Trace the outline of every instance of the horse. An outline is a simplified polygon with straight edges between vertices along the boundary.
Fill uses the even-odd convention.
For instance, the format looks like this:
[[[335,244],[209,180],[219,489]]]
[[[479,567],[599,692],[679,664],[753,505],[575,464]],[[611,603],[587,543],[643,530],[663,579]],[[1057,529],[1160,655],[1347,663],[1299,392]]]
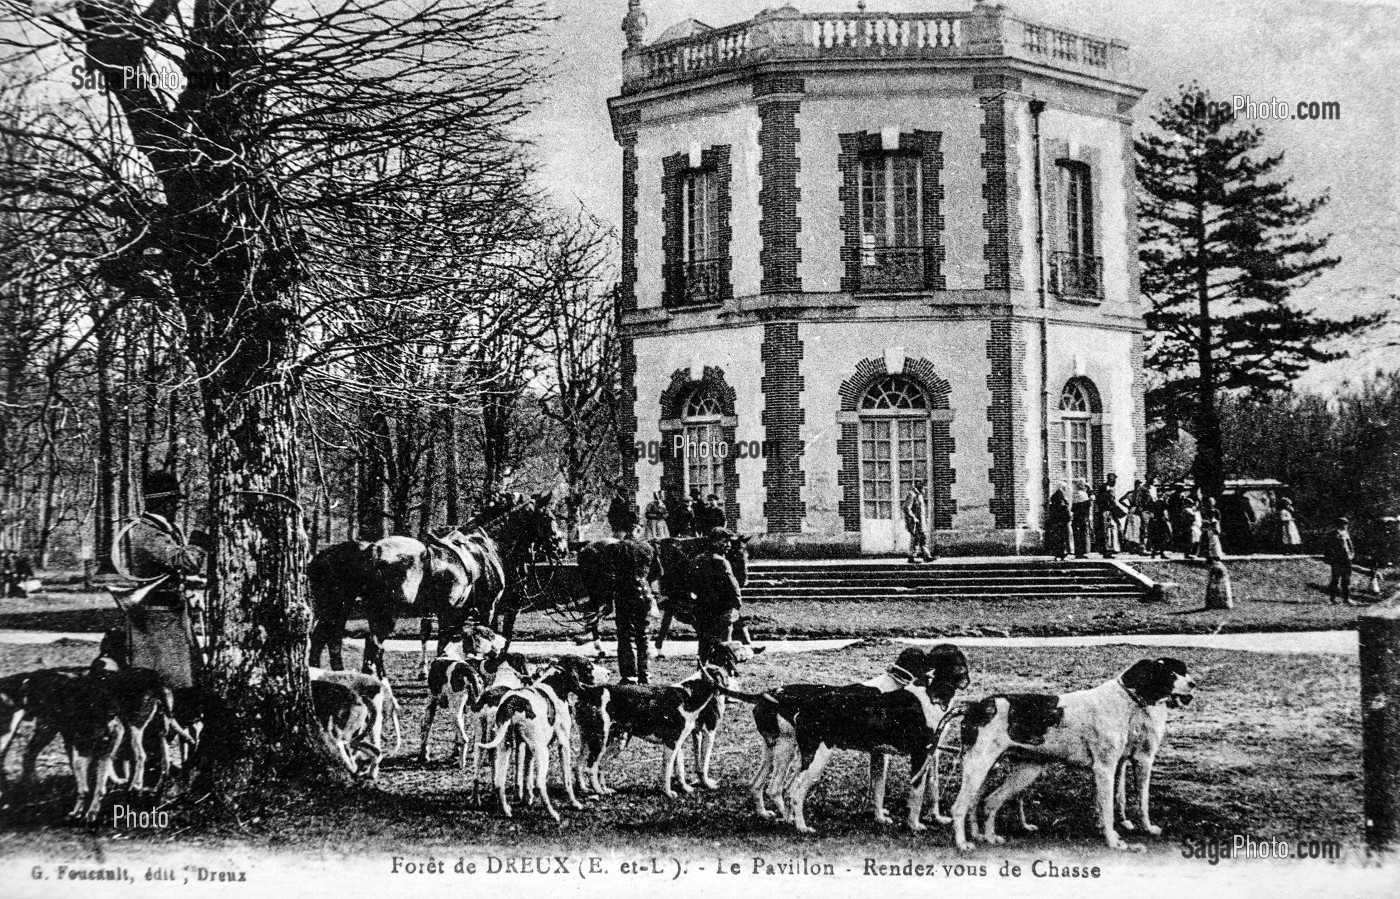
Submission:
[[[713,544],[709,537],[670,538],[651,541],[659,554],[662,568],[661,589],[666,598],[662,620],[655,644],[659,652],[674,618],[691,625],[696,591],[693,562]],[[609,539],[592,542],[578,551],[579,578],[583,590],[593,600],[594,612],[589,627],[593,642],[598,643],[600,621],[609,612],[605,606],[610,600],[612,575],[608,567],[613,564],[613,555],[608,548],[618,545],[620,541]],[[752,537],[735,535],[729,538],[724,554],[742,588],[747,582],[748,542]]]
[[[319,667],[322,651],[328,650],[331,669],[338,671],[343,670],[342,645],[348,620],[352,615],[356,600],[362,597],[372,571],[373,555],[371,542],[351,539],[326,547],[316,554],[308,565],[307,572],[314,622],[311,634],[309,666]]]
[[[330,649],[332,669],[341,670],[339,649],[354,600],[363,599],[369,627],[365,642],[363,671],[384,677],[383,643],[394,630],[400,609],[406,606],[418,612],[422,620],[421,671],[427,671],[427,641],[434,617],[439,621],[439,653],[470,621],[499,627],[502,618],[511,630],[521,600],[520,586],[529,562],[542,555],[555,558],[562,554],[562,537],[549,510],[550,494],[495,508],[492,520],[471,522],[466,528],[449,528],[444,534],[423,533],[418,539],[395,535],[373,542],[349,541],[326,548],[312,561],[310,575],[314,617],[311,662],[319,663],[321,646]]]

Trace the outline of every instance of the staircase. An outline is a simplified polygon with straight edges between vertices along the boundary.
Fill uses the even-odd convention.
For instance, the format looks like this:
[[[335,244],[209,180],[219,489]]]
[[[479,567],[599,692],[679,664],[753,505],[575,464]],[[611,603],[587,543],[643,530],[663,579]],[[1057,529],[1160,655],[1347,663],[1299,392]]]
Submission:
[[[991,558],[983,559],[951,559],[917,565],[895,560],[862,560],[819,562],[778,562],[750,560],[744,602],[780,602],[786,600],[841,601],[1011,599],[1041,600],[1058,598],[1097,597],[1140,600],[1151,583],[1128,567],[1101,560],[1054,561]]]

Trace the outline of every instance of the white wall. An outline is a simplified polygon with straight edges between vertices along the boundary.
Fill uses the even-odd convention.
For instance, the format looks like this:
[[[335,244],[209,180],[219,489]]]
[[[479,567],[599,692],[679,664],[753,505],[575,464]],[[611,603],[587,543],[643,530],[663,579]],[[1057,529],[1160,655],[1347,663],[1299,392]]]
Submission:
[[[841,432],[836,418],[841,406],[839,385],[854,374],[857,364],[864,358],[882,358],[887,347],[902,346],[907,359],[927,358],[950,385],[950,406],[955,414],[950,428],[955,447],[950,463],[957,476],[951,491],[957,510],[953,525],[959,529],[993,528],[994,520],[990,512],[991,496],[988,409],[990,402],[986,348],[990,330],[986,321],[897,321],[829,324],[803,324],[798,332],[803,344],[801,371],[805,386],[802,397],[806,421],[801,433],[807,447],[802,461],[807,480],[801,496],[807,505],[806,532],[839,533],[845,529],[837,508],[844,491],[836,482],[841,463],[836,444]]]

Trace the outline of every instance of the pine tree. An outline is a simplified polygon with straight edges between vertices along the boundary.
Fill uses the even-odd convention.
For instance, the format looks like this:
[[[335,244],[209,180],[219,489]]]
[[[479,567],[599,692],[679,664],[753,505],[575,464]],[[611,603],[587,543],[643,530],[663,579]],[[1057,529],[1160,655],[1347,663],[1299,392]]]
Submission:
[[[1199,445],[1193,474],[1210,496],[1223,490],[1224,470],[1218,404],[1221,391],[1268,392],[1286,390],[1308,366],[1342,357],[1331,342],[1373,326],[1378,319],[1364,316],[1342,319],[1322,318],[1288,304],[1291,293],[1338,264],[1339,257],[1325,254],[1329,238],[1309,236],[1303,229],[1328,200],[1325,195],[1302,201],[1291,194],[1291,180],[1280,176],[1283,154],[1263,154],[1264,135],[1258,127],[1239,127],[1228,104],[1213,102],[1207,90],[1183,85],[1180,97],[1164,101],[1154,121],[1157,131],[1144,133],[1136,143],[1140,197],[1142,289],[1153,305],[1146,318],[1151,334],[1148,365],[1160,374],[1160,383],[1148,393],[1150,416],[1193,421]]]

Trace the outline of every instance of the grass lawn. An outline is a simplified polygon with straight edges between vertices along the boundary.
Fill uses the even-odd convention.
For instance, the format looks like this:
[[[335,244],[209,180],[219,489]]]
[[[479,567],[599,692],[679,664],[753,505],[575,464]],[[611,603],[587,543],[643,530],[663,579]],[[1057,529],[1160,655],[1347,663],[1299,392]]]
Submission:
[[[865,758],[839,752],[808,802],[808,820],[820,833],[806,837],[753,814],[746,785],[760,748],[745,706],[731,707],[713,764],[722,788],[670,802],[656,788],[661,750],[638,741],[612,758],[610,779],[618,795],[588,801],[582,812],[560,805],[565,823],[555,826],[539,808],[520,809],[515,820],[503,819],[492,805],[473,805],[465,776],[449,763],[451,726],[440,719],[426,767],[415,762],[425,690],[412,673],[412,654],[389,655],[404,712],[404,748],[385,763],[380,783],[345,787],[323,795],[296,794],[253,818],[191,828],[178,820],[173,832],[109,832],[95,837],[59,823],[72,795],[66,759],[55,745],[41,756],[38,782],[13,787],[0,804],[0,856],[37,853],[76,858],[170,841],[184,845],[353,856],[378,852],[488,852],[523,845],[533,852],[583,852],[596,847],[654,855],[858,858],[869,855],[912,857],[933,851],[950,858],[950,830],[939,826],[920,836],[872,822],[865,795]],[[1357,665],[1352,658],[1181,649],[1200,682],[1196,703],[1174,714],[1153,782],[1153,819],[1166,830],[1162,838],[1148,840],[1148,858],[1179,859],[1182,840],[1236,833],[1283,838],[1312,837],[1342,842],[1349,859],[1360,859],[1362,793]],[[1070,649],[971,650],[972,696],[1002,691],[1061,691],[1097,685],[1147,653],[1129,646]],[[1014,852],[1098,854],[1101,844],[1093,826],[1092,783],[1085,771],[1054,768],[1029,792],[1028,811],[1041,833],[1014,837],[1008,847],[977,849],[971,858],[996,861]],[[837,651],[760,656],[745,669],[745,687],[805,681],[845,682],[870,676],[889,664],[898,648],[876,639]],[[87,662],[93,653],[90,644],[0,645],[0,675],[36,667]],[[895,762],[887,804],[898,821],[904,806],[907,764]],[[690,663],[662,660],[657,681],[682,677]]]

